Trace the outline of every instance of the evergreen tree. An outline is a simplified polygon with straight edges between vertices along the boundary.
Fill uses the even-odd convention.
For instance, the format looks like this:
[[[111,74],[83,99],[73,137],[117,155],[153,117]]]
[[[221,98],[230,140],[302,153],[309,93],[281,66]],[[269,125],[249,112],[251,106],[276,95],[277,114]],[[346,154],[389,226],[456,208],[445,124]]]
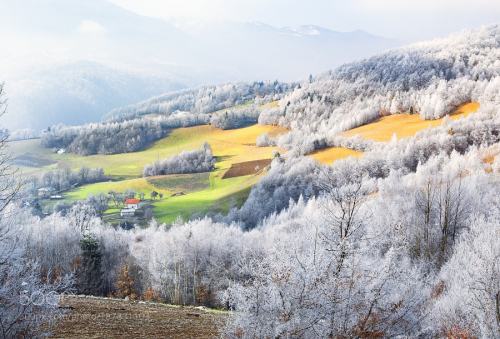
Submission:
[[[80,242],[80,246],[82,251],[82,257],[81,264],[77,272],[77,284],[79,292],[88,295],[100,295],[102,292],[102,282],[103,278],[102,265],[102,255],[100,246],[98,240],[88,233]]]

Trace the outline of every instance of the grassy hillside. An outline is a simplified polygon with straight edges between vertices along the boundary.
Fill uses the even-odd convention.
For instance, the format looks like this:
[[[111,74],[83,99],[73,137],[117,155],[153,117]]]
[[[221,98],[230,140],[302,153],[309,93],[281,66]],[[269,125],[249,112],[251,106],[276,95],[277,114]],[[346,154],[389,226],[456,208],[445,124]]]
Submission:
[[[193,215],[204,214],[210,212],[227,212],[231,207],[242,204],[252,186],[257,183],[263,172],[253,175],[247,175],[223,179],[224,173],[234,165],[247,162],[271,158],[277,147],[255,147],[255,140],[260,134],[265,133],[276,135],[286,132],[282,127],[255,125],[250,127],[232,130],[222,130],[207,126],[201,126],[177,129],[166,138],[156,143],[152,148],[142,152],[105,156],[84,157],[84,161],[89,158],[93,161],[100,157],[104,163],[109,158],[113,159],[111,164],[106,162],[106,173],[117,176],[124,173],[122,164],[129,154],[136,161],[134,170],[127,173],[139,175],[147,159],[152,162],[151,156],[156,153],[160,153],[160,159],[170,155],[176,154],[182,150],[198,149],[205,140],[211,145],[214,154],[217,158],[216,170],[202,178],[198,174],[176,175],[168,175],[152,179],[136,178],[112,182],[100,183],[84,186],[68,193],[67,198],[74,200],[84,199],[88,196],[111,191],[123,192],[127,190],[133,190],[139,193],[145,193],[148,197],[150,192],[154,190],[164,194],[165,198],[152,203],[154,210],[154,216],[161,222],[172,223],[177,217],[187,218]],[[358,156],[362,153],[342,148],[331,148],[316,153],[312,156],[317,160],[323,163],[330,163],[334,161],[351,155]],[[185,186],[189,183],[195,181],[197,188],[193,190]],[[181,192],[185,195],[175,196],[170,195]],[[132,170],[132,166],[128,164],[128,169]]]
[[[443,119],[429,120],[422,120],[418,114],[396,114],[387,116],[381,118],[375,122],[361,126],[357,128],[348,131],[343,134],[346,136],[352,136],[359,135],[364,138],[380,142],[388,142],[395,135],[399,138],[411,137],[420,131],[424,129],[438,126],[442,124]],[[456,120],[464,117],[478,110],[479,108],[479,103],[473,102],[461,106],[454,112],[450,116],[451,119]]]
[[[48,170],[67,167],[77,169],[84,166],[93,168],[102,167],[112,181],[86,185],[65,193],[64,198],[69,201],[86,199],[89,195],[106,194],[111,191],[122,192],[130,190],[150,196],[152,190],[163,194],[163,199],[151,202],[154,215],[159,221],[170,223],[179,217],[186,218],[211,212],[226,212],[232,207],[243,203],[250,189],[265,172],[261,170],[235,171],[236,176],[223,176],[230,169],[244,168],[246,164],[265,162],[279,149],[275,147],[257,147],[255,143],[258,136],[265,132],[273,136],[287,132],[284,128],[273,126],[254,125],[246,128],[230,130],[222,130],[209,126],[199,126],[175,129],[166,137],[158,141],[144,151],[123,154],[107,155],[80,156],[72,154],[58,154],[41,146],[39,139],[9,143],[15,162],[25,174],[39,173]],[[176,155],[185,150],[198,149],[205,142],[209,143],[217,160],[214,171],[210,173],[160,176],[161,177],[142,178],[143,167],[147,164]],[[347,136],[360,135],[365,138],[377,141],[389,141],[395,133],[398,138],[411,136],[423,129],[440,125],[443,120],[421,120],[418,115],[399,114],[384,117],[379,120],[344,133]],[[310,154],[313,158],[322,163],[330,164],[334,161],[351,156],[362,157],[362,152],[339,147],[332,147]],[[460,107],[457,111],[450,115],[451,119],[458,119],[478,110],[480,104],[470,103]],[[117,216],[120,210],[110,209],[107,213]],[[33,167],[21,166],[31,161]]]
[[[394,134],[398,138],[404,138],[413,136],[418,132],[424,129],[438,126],[443,123],[444,118],[435,120],[422,120],[418,114],[396,114],[387,116],[381,118],[375,122],[367,124],[342,133],[347,137],[351,137],[357,135],[370,140],[381,142],[386,142],[391,140]],[[340,147],[331,147],[311,153],[311,156],[318,161],[325,164],[330,164],[337,160],[351,156],[358,157],[362,156],[362,152]],[[453,120],[458,120],[466,116],[479,110],[480,105],[476,101],[462,105],[454,112],[448,116]]]
[[[282,127],[255,125],[249,127],[232,130],[222,130],[207,126],[200,126],[176,129],[165,138],[160,140],[144,151],[124,154],[83,156],[71,154],[57,154],[40,146],[40,140],[30,140],[10,143],[10,149],[15,159],[26,157],[39,160],[34,163],[44,165],[37,167],[21,167],[22,173],[30,174],[63,167],[77,169],[83,166],[104,168],[106,175],[111,177],[112,181],[86,185],[63,194],[66,200],[73,201],[85,199],[90,195],[105,194],[111,191],[122,192],[129,190],[148,195],[154,190],[164,195],[163,199],[152,202],[155,216],[162,222],[172,222],[179,216],[186,218],[193,214],[212,212],[225,212],[232,206],[242,204],[252,185],[256,183],[262,173],[222,179],[225,172],[233,165],[257,160],[270,159],[277,147],[256,147],[255,142],[257,137],[263,133],[274,135],[286,132]],[[147,164],[176,155],[185,150],[196,150],[205,142],[209,143],[217,160],[215,170],[210,173],[198,174],[170,175],[145,179],[141,177],[143,167]],[[107,213],[119,213],[117,209],[112,209]],[[182,195],[172,196],[177,193]]]
[[[85,166],[92,168],[104,167],[106,175],[119,178],[135,178],[142,175],[143,166],[159,159],[164,159],[176,155],[185,150],[191,150],[198,149],[204,142],[208,142],[212,147],[215,156],[219,157],[218,168],[226,168],[231,163],[269,158],[275,149],[270,147],[260,148],[255,146],[255,139],[263,133],[278,134],[287,130],[273,126],[254,125],[249,127],[233,130],[221,130],[208,126],[199,126],[176,129],[168,136],[160,140],[144,151],[129,153],[109,155],[103,155],[81,156],[73,154],[57,154],[41,146],[39,140],[32,140],[13,142],[9,143],[11,153],[17,158],[24,156],[28,154],[47,161],[53,162],[51,165],[33,168],[21,166],[22,172],[27,173],[59,167],[67,167],[76,169]]]
[[[260,176],[245,176],[225,179],[221,179],[222,172],[218,172],[210,175],[210,187],[206,189],[184,195],[167,198],[153,203],[155,218],[163,222],[170,223],[174,221],[178,217],[186,218],[193,215],[203,215],[210,212],[216,213],[220,212],[225,213],[232,207],[241,205],[247,197],[250,190],[251,186],[258,182]]]
[[[324,164],[330,164],[335,161],[352,156],[356,157],[360,157],[364,153],[357,151],[340,147],[332,147],[320,150],[313,153],[311,155],[314,159]]]

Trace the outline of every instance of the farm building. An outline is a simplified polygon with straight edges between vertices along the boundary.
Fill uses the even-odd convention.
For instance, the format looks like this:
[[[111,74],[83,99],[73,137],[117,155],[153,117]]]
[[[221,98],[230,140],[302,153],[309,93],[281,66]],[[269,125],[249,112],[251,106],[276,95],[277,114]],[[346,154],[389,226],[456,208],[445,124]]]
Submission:
[[[125,202],[125,209],[131,209],[135,210],[139,208],[140,200],[138,199],[132,198],[134,199],[126,199]]]

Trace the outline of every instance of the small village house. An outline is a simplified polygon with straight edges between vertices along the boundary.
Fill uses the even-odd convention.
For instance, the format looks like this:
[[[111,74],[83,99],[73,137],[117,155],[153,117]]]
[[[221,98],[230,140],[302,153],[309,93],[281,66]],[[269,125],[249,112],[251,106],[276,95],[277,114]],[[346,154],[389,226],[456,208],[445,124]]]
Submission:
[[[126,199],[124,204],[125,206],[120,212],[121,217],[130,217],[134,216],[137,209],[139,209],[140,201],[139,199],[131,198],[127,199]]]
[[[135,210],[139,208],[140,200],[138,199],[133,198],[129,199],[126,199],[125,202],[125,208],[127,209],[131,209]]]

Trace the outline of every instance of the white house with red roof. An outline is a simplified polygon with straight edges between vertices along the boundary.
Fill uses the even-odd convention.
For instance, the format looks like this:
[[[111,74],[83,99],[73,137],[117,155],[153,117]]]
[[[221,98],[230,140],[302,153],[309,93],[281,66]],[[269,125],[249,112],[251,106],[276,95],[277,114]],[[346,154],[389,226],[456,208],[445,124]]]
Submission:
[[[139,208],[140,201],[139,199],[131,198],[125,200],[125,207],[126,209],[130,209],[135,210]]]
[[[139,199],[131,198],[130,198],[125,200],[124,207],[120,212],[121,217],[132,217],[134,216],[136,211],[139,207],[141,201]]]

